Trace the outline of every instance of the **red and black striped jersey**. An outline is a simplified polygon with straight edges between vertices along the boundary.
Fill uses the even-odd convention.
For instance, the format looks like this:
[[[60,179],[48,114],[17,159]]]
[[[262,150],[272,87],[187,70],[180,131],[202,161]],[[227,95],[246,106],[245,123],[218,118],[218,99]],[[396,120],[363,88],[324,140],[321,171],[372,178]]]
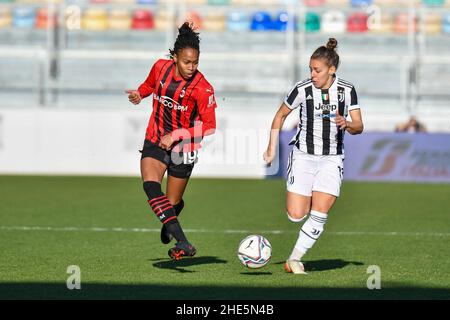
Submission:
[[[176,145],[176,149],[181,149],[184,151],[190,151],[199,149],[203,136],[213,133],[216,127],[215,114],[216,103],[213,88],[205,78],[203,74],[197,70],[195,74],[188,80],[175,76],[175,64],[173,60],[160,59],[153,66],[146,80],[139,86],[138,90],[142,98],[147,97],[153,93],[153,109],[146,132],[146,139],[153,143],[158,144],[164,135],[171,134],[175,141],[179,141]]]

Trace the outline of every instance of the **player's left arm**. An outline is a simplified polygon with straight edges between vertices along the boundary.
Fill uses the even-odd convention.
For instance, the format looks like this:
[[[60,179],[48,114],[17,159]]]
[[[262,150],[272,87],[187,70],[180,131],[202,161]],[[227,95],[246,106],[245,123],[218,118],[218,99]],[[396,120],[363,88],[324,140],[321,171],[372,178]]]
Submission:
[[[349,112],[350,118],[351,116],[351,121],[346,121],[346,131],[353,135],[360,134],[364,131],[364,127],[362,119],[361,110],[359,109],[354,109]]]
[[[336,112],[336,116],[335,120],[336,124],[341,130],[345,130],[353,135],[360,134],[362,133],[364,128],[362,118],[361,111],[358,103],[358,99],[356,91],[354,87],[350,90],[350,103],[348,108],[350,117],[351,117],[351,121],[347,121],[346,116],[348,114],[340,115],[338,109]]]

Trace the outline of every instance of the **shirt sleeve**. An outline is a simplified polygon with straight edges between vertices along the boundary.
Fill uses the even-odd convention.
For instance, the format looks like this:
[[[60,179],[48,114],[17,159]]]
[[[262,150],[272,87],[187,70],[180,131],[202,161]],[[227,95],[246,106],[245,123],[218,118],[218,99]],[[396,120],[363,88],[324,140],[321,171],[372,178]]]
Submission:
[[[358,103],[358,100],[356,91],[354,87],[353,86],[350,92],[350,104],[348,109],[349,111],[357,109],[361,108],[360,107]]]
[[[144,82],[139,86],[138,90],[141,96],[141,98],[143,98],[147,97],[152,94],[155,89],[156,85],[157,70],[157,66],[158,62],[153,65],[153,66],[149,74]]]
[[[297,108],[300,106],[301,100],[300,94],[297,86],[295,86],[287,95],[284,101],[284,104],[289,108],[292,110]]]
[[[208,113],[212,111],[214,111],[217,106],[216,100],[215,99],[214,90],[211,86],[207,86],[209,87],[198,89],[200,90],[197,101],[200,115]]]

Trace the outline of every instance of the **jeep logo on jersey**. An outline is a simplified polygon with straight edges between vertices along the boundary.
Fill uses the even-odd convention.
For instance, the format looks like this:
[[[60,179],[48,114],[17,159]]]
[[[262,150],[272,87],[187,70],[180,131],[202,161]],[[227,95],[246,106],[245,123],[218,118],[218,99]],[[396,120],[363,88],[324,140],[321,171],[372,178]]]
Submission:
[[[178,102],[174,100],[169,97],[165,96],[158,96],[154,95],[154,99],[158,101],[160,103],[164,105],[164,107],[167,107],[171,109],[173,108],[174,110],[187,111],[188,107],[189,106],[183,106],[178,104]]]
[[[324,104],[319,103],[319,105],[315,107],[316,110],[329,111],[334,111],[338,108],[337,107],[336,105]]]

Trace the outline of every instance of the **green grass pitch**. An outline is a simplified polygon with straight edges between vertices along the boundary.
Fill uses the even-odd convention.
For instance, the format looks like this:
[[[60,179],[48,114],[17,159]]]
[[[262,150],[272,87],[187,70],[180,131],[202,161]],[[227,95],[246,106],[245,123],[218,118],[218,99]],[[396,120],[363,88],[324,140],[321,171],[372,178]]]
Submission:
[[[287,219],[284,207],[285,184],[283,180],[191,179],[184,198],[186,205],[180,220],[190,240],[199,249],[196,257],[175,262],[168,259],[167,252],[170,246],[161,244],[159,238],[160,224],[149,208],[139,178],[0,176],[0,299],[36,298],[40,299],[450,299],[450,211],[449,207],[450,185],[344,182],[341,195],[331,212],[322,237],[305,257],[306,276],[284,273],[283,264],[295,242],[300,225],[292,223]],[[267,236],[273,247],[273,256],[268,265],[260,269],[247,269],[239,263],[236,253],[240,240],[253,232]],[[67,268],[71,265],[79,266],[81,273],[81,290],[68,290],[66,284],[68,277]],[[379,266],[381,273],[381,289],[369,290],[366,283],[372,274],[366,271],[373,265]]]

